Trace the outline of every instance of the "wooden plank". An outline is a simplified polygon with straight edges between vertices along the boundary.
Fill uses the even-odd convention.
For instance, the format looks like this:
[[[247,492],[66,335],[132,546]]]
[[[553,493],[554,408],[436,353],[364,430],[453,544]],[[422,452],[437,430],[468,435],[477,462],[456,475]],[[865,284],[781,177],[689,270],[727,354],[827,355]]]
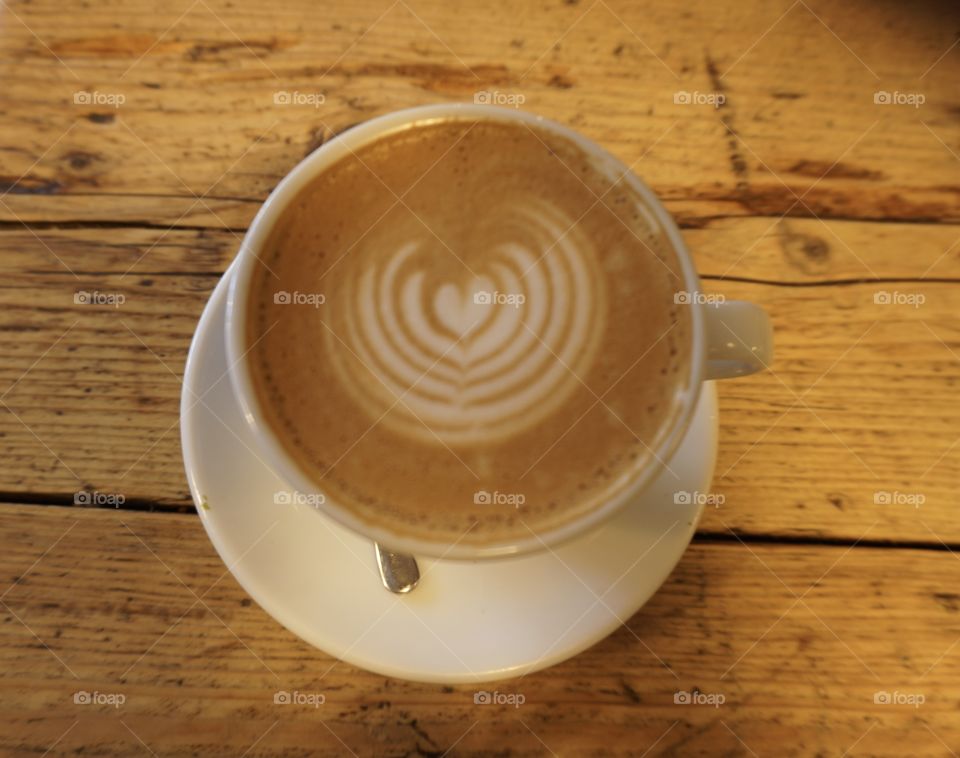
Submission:
[[[686,229],[683,233],[701,274],[710,279],[738,278],[786,284],[840,283],[861,280],[894,280],[879,287],[896,288],[900,279],[902,289],[925,286],[925,280],[957,280],[960,276],[960,226],[892,223],[866,223],[854,221],[824,221],[817,219],[775,219],[754,217],[717,219],[705,223],[703,227]],[[706,282],[707,288],[723,288],[723,283]]]
[[[918,14],[911,6],[877,6],[864,0],[839,6],[782,1],[726,12],[719,26],[715,2],[687,2],[682,15],[651,2],[554,3],[546,15],[539,4],[500,1],[456,9],[437,0],[395,3],[385,9],[375,2],[291,3],[275,14],[247,0],[166,8],[135,0],[74,14],[66,24],[61,4],[46,1],[12,4],[0,40],[5,85],[0,100],[5,123],[0,145],[1,220],[133,220],[165,224],[238,227],[289,168],[331,135],[375,115],[416,104],[473,100],[479,91],[521,95],[524,107],[573,126],[635,166],[658,192],[699,218],[722,209],[726,214],[958,220],[960,133],[956,83],[960,58],[951,48],[959,10],[944,4]],[[925,98],[921,106],[874,104],[874,94],[886,91]],[[278,91],[324,97],[322,105],[281,105],[273,99]],[[675,94],[723,96],[722,106],[675,103]]]
[[[466,754],[509,749],[518,753],[684,754],[787,755],[939,756],[960,744],[955,705],[960,695],[960,618],[955,590],[960,563],[946,551],[797,546],[695,544],[655,598],[612,636],[572,660],[542,672],[492,685],[426,685],[388,679],[337,662],[288,633],[249,600],[216,556],[195,516],[6,505],[0,507],[0,573],[4,577],[0,653],[0,749],[7,754],[127,755],[146,749],[159,756],[199,753],[266,756],[300,754],[406,755],[415,752]],[[324,694],[321,707],[274,705],[273,693],[282,690]],[[474,705],[477,689],[525,695],[520,707]],[[719,706],[674,704],[675,693],[694,691],[726,699]],[[74,704],[74,692],[125,696],[120,706]],[[879,691],[924,697],[920,706],[875,704]]]
[[[728,296],[749,299],[764,305],[772,315],[777,341],[773,370],[734,382],[720,383],[721,443],[714,488],[727,497],[723,506],[708,509],[701,528],[763,531],[822,537],[839,534],[852,538],[955,540],[958,533],[953,525],[960,460],[956,444],[960,422],[953,398],[960,368],[960,350],[955,315],[960,304],[958,287],[951,284],[860,284],[848,286],[787,288],[730,283],[722,288]],[[873,304],[877,293],[922,294],[927,300],[922,306]]]
[[[76,193],[57,195],[53,197],[18,193],[16,188],[5,196],[0,190],[0,220],[11,226],[26,225],[37,227],[52,223],[96,226],[141,225],[163,229],[167,228],[245,229],[253,218],[263,200],[238,200],[206,197],[201,200],[193,196],[159,195],[142,195],[134,192],[118,194],[108,193]]]
[[[684,228],[683,235],[694,257],[701,275],[709,279],[739,278],[785,284],[810,284],[876,279],[907,280],[960,280],[960,225],[915,223],[875,223],[859,221],[756,217],[699,219],[694,227]],[[156,273],[221,274],[238,250],[244,232],[242,228],[233,231],[140,226],[135,222],[100,225],[50,223],[27,228],[15,223],[0,228],[0,251],[3,255],[2,270],[12,273],[27,271],[39,274],[122,274],[128,279]]]
[[[781,282],[768,284],[716,279],[705,282],[708,290],[759,302],[772,313],[777,336],[777,357],[771,373],[721,385],[721,441],[715,489],[727,502],[707,512],[702,529],[806,536],[960,542],[954,495],[960,476],[960,412],[954,400],[960,350],[954,315],[960,310],[960,289],[951,281],[960,275],[960,250],[949,251],[955,226],[790,220],[770,229],[766,219],[722,220],[686,233],[703,272],[720,278],[740,251],[747,251],[733,272]],[[187,348],[204,303],[239,241],[230,231],[119,229],[105,237],[102,229],[2,230],[0,237],[4,263],[0,302],[7,317],[0,335],[0,383],[6,408],[0,415],[0,492],[42,493],[55,502],[68,502],[80,488],[123,493],[130,500],[188,509],[191,505],[181,462],[178,420],[180,384]],[[78,290],[123,294],[127,301],[119,308],[74,305]],[[874,304],[874,295],[882,292],[925,295],[923,306]],[[875,272],[896,280],[876,283],[857,281],[866,260]]]

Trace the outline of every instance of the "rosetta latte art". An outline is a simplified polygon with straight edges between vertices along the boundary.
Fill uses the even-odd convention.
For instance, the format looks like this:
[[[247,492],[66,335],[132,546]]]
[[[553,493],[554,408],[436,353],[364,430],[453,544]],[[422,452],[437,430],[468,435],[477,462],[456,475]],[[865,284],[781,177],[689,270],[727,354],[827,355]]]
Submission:
[[[504,231],[484,254],[454,268],[460,275],[444,279],[436,275],[438,256],[448,268],[454,253],[422,239],[403,244],[390,254],[360,256],[344,261],[343,288],[330,314],[327,347],[341,382],[374,422],[385,424],[403,436],[450,445],[473,446],[499,442],[538,423],[563,404],[577,387],[595,357],[606,319],[605,293],[594,251],[572,222],[550,207],[536,207],[526,198],[527,209],[505,211]]]

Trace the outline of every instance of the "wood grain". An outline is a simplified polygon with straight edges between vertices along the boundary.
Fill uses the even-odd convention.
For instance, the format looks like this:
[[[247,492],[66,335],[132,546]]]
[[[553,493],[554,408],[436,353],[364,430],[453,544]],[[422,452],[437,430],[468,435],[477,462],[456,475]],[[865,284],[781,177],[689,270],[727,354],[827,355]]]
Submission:
[[[294,637],[251,602],[218,560],[196,516],[7,505],[0,507],[0,573],[5,578],[1,614],[0,749],[16,754],[72,755],[78,749],[106,756],[149,752],[161,756],[200,752],[216,755],[248,755],[397,755],[483,752],[496,745],[520,755],[590,753],[638,755],[656,745],[653,754],[807,755],[830,754],[941,756],[960,745],[956,706],[960,693],[960,600],[955,592],[960,560],[944,552],[904,550],[895,564],[884,549],[696,543],[650,604],[605,641],[561,666],[482,688],[526,696],[521,707],[474,705],[475,686],[424,685],[388,679],[337,662]],[[321,707],[274,705],[273,694],[280,690],[324,694]],[[719,707],[674,704],[674,693],[693,690],[726,698]],[[122,706],[74,704],[77,691],[125,695]],[[924,695],[921,706],[874,704],[875,692]]]
[[[381,3],[338,0],[323,6],[291,1],[275,14],[251,3],[196,2],[184,8],[130,0],[62,22],[60,4],[48,1],[11,4],[12,19],[0,37],[6,85],[0,95],[6,129],[0,185],[9,191],[0,208],[0,219],[110,221],[139,219],[150,223],[237,226],[295,163],[331,135],[379,113],[428,102],[472,101],[479,91],[522,95],[524,107],[573,126],[612,150],[670,201],[700,204],[699,214],[724,207],[726,214],[956,220],[960,187],[955,159],[960,151],[960,100],[954,86],[960,59],[950,52],[959,11],[944,3],[911,6],[782,2],[721,10],[706,0],[686,3],[682,13],[658,5],[616,2],[488,3],[450,10],[438,0]],[[875,92],[923,95],[921,106],[874,104]],[[322,105],[277,105],[277,92],[324,96]],[[721,107],[674,102],[681,92],[724,97]],[[82,103],[83,93],[98,94],[103,102]]]

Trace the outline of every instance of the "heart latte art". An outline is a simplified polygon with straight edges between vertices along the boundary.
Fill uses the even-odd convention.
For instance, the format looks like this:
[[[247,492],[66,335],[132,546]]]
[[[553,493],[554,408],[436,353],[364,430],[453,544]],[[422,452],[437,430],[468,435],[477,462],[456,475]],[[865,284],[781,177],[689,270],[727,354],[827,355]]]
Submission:
[[[280,213],[258,255],[250,285],[247,360],[261,420],[308,483],[356,521],[437,544],[501,544],[561,525],[607,501],[649,463],[663,429],[669,427],[689,371],[689,317],[673,300],[680,287],[672,250],[631,184],[568,138],[522,123],[475,119],[422,123],[357,146],[317,174]]]
[[[453,254],[412,240],[374,261],[343,261],[350,270],[343,278],[343,291],[331,304],[325,337],[340,380],[374,421],[379,419],[403,435],[453,445],[492,443],[530,427],[562,405],[580,382],[579,376],[593,361],[606,320],[603,284],[588,241],[577,231],[564,235],[574,222],[540,203],[531,202],[522,211],[512,210],[535,246],[518,241],[500,243],[478,264],[457,264],[463,271],[454,281],[437,281],[430,273],[433,256]]]

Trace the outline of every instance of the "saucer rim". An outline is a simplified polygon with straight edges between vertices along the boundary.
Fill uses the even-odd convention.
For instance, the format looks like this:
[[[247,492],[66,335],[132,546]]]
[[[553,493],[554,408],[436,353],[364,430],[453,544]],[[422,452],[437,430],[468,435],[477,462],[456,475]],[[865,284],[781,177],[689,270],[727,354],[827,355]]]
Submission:
[[[222,525],[216,516],[201,506],[203,497],[198,480],[202,457],[197,455],[193,440],[199,434],[193,431],[202,412],[191,399],[199,365],[206,357],[205,343],[211,338],[211,324],[219,311],[225,311],[229,283],[234,267],[232,262],[212,292],[198,322],[186,360],[181,398],[180,421],[183,462],[188,484],[197,513],[210,540],[226,568],[251,599],[278,623],[309,644],[335,659],[377,674],[418,682],[452,684],[485,683],[528,674],[550,667],[575,656],[606,638],[623,624],[616,617],[596,630],[533,661],[479,672],[449,671],[426,671],[356,654],[288,610],[290,605],[272,597],[270,591],[259,588],[256,569],[236,563],[221,531]],[[677,537],[675,556],[661,562],[650,586],[651,590],[638,602],[630,602],[629,619],[653,597],[676,567],[689,546],[705,507],[702,503],[685,522],[682,533]],[[693,415],[704,413],[710,416],[709,437],[705,442],[704,481],[712,481],[716,466],[718,434],[718,406],[715,382],[703,382]],[[533,559],[539,554],[527,554],[475,560],[447,560],[428,558],[431,564],[479,564],[470,568],[484,571],[484,566]],[[615,514],[589,533],[572,539],[593,539],[618,518]],[[225,374],[215,385],[217,392],[234,391]],[[336,521],[317,511],[316,516],[336,525]],[[550,551],[543,551],[540,557],[547,558]],[[683,450],[682,442],[674,456]],[[235,411],[243,413],[238,403]]]

